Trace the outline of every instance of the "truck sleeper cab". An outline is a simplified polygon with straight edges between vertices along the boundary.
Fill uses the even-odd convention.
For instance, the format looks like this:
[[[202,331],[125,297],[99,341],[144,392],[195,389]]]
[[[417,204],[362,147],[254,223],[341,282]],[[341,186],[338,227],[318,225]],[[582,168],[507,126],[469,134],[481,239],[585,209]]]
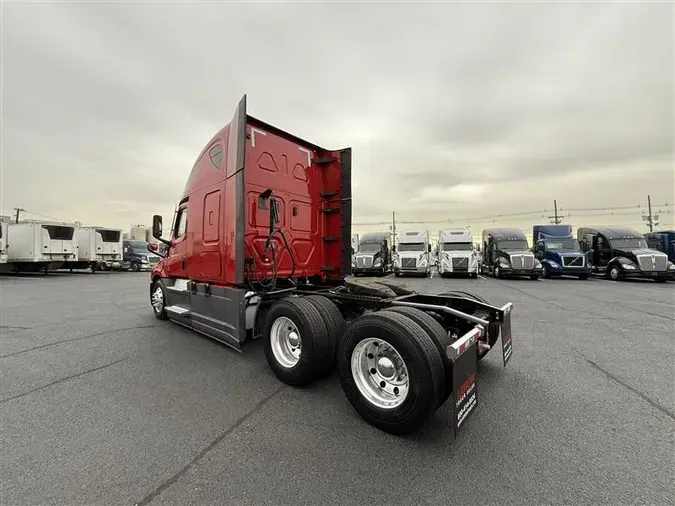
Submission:
[[[246,97],[242,98],[231,122],[213,136],[196,160],[183,192],[169,237],[162,237],[162,217],[153,216],[153,236],[169,247],[150,275],[149,298],[154,315],[161,320],[171,320],[242,351],[244,341],[261,338],[268,366],[278,379],[292,386],[306,385],[338,368],[342,389],[356,411],[368,422],[385,431],[398,434],[417,431],[446,400],[451,398],[455,430],[476,410],[477,361],[486,355],[501,336],[502,360],[505,366],[512,355],[511,320],[512,303],[497,308],[479,297],[463,292],[434,295],[418,294],[388,279],[360,280],[351,277],[351,149],[327,150],[246,115]]]
[[[356,276],[361,275],[378,275],[382,276],[391,272],[391,255],[389,243],[389,232],[376,232],[360,235],[358,242],[358,249],[353,256],[351,266],[352,274]]]
[[[429,235],[428,231],[409,231],[401,234],[394,256],[393,269],[396,277],[413,274],[424,277],[430,274],[431,264],[431,245],[429,241]]]
[[[516,276],[528,276],[533,280],[537,280],[541,274],[542,268],[541,262],[537,260],[528,245],[525,235],[520,229],[510,228],[494,228],[484,230],[482,239],[484,253],[482,270],[487,273],[497,278]]]
[[[592,263],[588,262],[584,253],[580,248],[578,241],[573,237],[571,225],[553,224],[555,225],[533,225],[533,240],[535,244],[535,257],[542,263],[542,278],[559,277],[563,275],[576,277],[581,280],[586,280],[593,269]]]
[[[577,232],[577,238],[581,247],[594,267],[594,274],[603,275],[608,279],[616,281],[627,278],[645,278],[652,279],[656,282],[666,282],[675,270],[675,265],[670,261],[665,253],[655,249],[650,249],[644,236],[634,228],[621,226],[598,226],[594,227],[578,227]]]
[[[438,240],[438,271],[441,277],[447,277],[454,274],[459,274],[468,275],[473,278],[477,278],[480,266],[475,249],[471,232],[467,229],[445,229],[439,231]]]

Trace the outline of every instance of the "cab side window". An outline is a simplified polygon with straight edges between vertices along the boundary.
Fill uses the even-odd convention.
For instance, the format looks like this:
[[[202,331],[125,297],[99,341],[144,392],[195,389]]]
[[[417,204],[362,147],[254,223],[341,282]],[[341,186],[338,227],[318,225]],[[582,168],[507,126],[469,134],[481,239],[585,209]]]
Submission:
[[[187,221],[187,207],[182,207],[178,212],[176,219],[174,235],[174,239],[178,239],[182,238],[185,234]]]

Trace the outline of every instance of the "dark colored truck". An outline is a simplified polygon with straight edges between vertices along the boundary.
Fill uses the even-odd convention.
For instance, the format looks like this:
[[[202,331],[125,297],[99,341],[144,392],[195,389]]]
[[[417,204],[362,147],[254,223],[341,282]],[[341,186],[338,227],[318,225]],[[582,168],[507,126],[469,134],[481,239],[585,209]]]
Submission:
[[[644,234],[646,240],[649,248],[658,250],[667,255],[669,261],[675,263],[675,230],[663,230],[665,231],[652,232]]]
[[[580,248],[578,241],[574,238],[571,225],[554,224],[550,225],[533,225],[533,236],[535,256],[542,264],[541,278],[559,277],[563,275],[576,277],[582,280],[587,280],[593,269],[592,264],[586,261],[586,256]]]
[[[139,240],[123,240],[123,259],[120,268],[124,270],[131,270],[135,272],[151,270],[157,264],[161,258],[157,253],[149,250],[147,241]]]
[[[491,228],[483,231],[482,238],[482,244],[483,255],[482,272],[493,276],[497,278],[519,276],[527,276],[536,281],[542,273],[542,263],[536,259],[534,254],[530,249],[525,235],[522,230],[514,228]]]
[[[647,278],[652,279],[656,282],[666,282],[675,267],[666,254],[654,249],[649,249],[647,241],[641,233],[634,228],[619,226],[598,226],[594,227],[578,227],[577,236],[581,249],[586,253],[588,261],[594,265],[594,274],[602,275],[611,280],[618,280],[626,278]]]
[[[501,339],[504,366],[512,355],[511,326],[512,302],[498,308],[470,293],[420,294],[386,278],[352,279],[351,230],[352,214],[351,149],[327,150],[247,115],[244,95],[232,119],[205,146],[191,170],[168,238],[162,238],[162,216],[153,216],[153,236],[168,246],[167,252],[150,273],[149,299],[156,318],[169,319],[241,351],[245,341],[261,338],[267,363],[279,380],[293,386],[305,385],[338,369],[342,388],[353,407],[365,420],[385,431],[401,434],[418,430],[449,397],[453,406],[453,426],[457,430],[477,407],[477,362]]]
[[[384,275],[391,272],[392,268],[392,256],[389,241],[390,236],[388,232],[378,232],[374,233],[367,233],[360,236],[358,244],[358,249],[354,254],[352,261],[352,274],[357,275],[363,274],[378,275]]]

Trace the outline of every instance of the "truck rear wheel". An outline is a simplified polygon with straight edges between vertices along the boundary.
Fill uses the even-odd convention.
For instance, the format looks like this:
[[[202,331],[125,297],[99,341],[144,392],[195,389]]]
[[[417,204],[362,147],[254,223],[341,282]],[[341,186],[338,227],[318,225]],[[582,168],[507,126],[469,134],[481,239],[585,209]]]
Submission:
[[[341,385],[349,401],[360,416],[374,426],[384,431],[395,434],[411,433],[421,428],[438,407],[440,398],[445,390],[445,378],[442,360],[432,340],[420,326],[405,315],[390,311],[380,311],[359,317],[351,323],[339,348],[338,359]]]
[[[421,327],[432,340],[438,351],[442,360],[445,373],[445,388],[439,406],[443,404],[452,392],[452,363],[447,354],[447,348],[453,343],[447,331],[432,317],[423,311],[416,308],[403,306],[392,306],[384,310],[405,315]]]
[[[264,353],[269,366],[280,381],[293,386],[300,386],[308,384],[318,377],[334,363],[334,350],[331,346],[328,330],[320,312],[311,302],[298,297],[289,297],[274,303],[267,314],[263,336]]]
[[[303,298],[308,301],[320,312],[327,329],[333,359],[331,360],[330,367],[326,372],[330,372],[335,364],[335,351],[338,342],[342,339],[346,325],[345,321],[340,311],[337,307],[331,300],[324,296],[318,295],[310,295]]]

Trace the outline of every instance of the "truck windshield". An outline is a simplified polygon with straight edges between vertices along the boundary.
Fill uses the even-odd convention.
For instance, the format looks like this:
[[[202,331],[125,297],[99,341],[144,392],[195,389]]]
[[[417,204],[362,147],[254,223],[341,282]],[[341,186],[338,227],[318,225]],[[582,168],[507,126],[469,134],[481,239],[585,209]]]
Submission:
[[[399,243],[398,246],[398,251],[425,251],[425,247],[424,243],[420,242],[421,243]]]
[[[610,242],[612,248],[617,249],[646,249],[648,246],[646,240],[641,238],[623,238],[621,239],[611,239]]]
[[[525,250],[529,249],[528,245],[526,240],[501,240],[497,242],[499,250],[506,251]]]
[[[143,242],[135,242],[129,244],[129,247],[133,253],[138,254],[147,254],[151,253],[147,250],[147,243]]]
[[[444,242],[443,247],[444,251],[448,251],[452,250],[457,251],[470,251],[474,248],[472,243],[454,243]]]
[[[577,239],[561,239],[559,240],[545,240],[546,250],[580,250],[579,245]]]
[[[357,251],[362,252],[371,253],[380,251],[381,245],[379,242],[368,242],[364,243],[360,243],[359,246],[359,250]]]

